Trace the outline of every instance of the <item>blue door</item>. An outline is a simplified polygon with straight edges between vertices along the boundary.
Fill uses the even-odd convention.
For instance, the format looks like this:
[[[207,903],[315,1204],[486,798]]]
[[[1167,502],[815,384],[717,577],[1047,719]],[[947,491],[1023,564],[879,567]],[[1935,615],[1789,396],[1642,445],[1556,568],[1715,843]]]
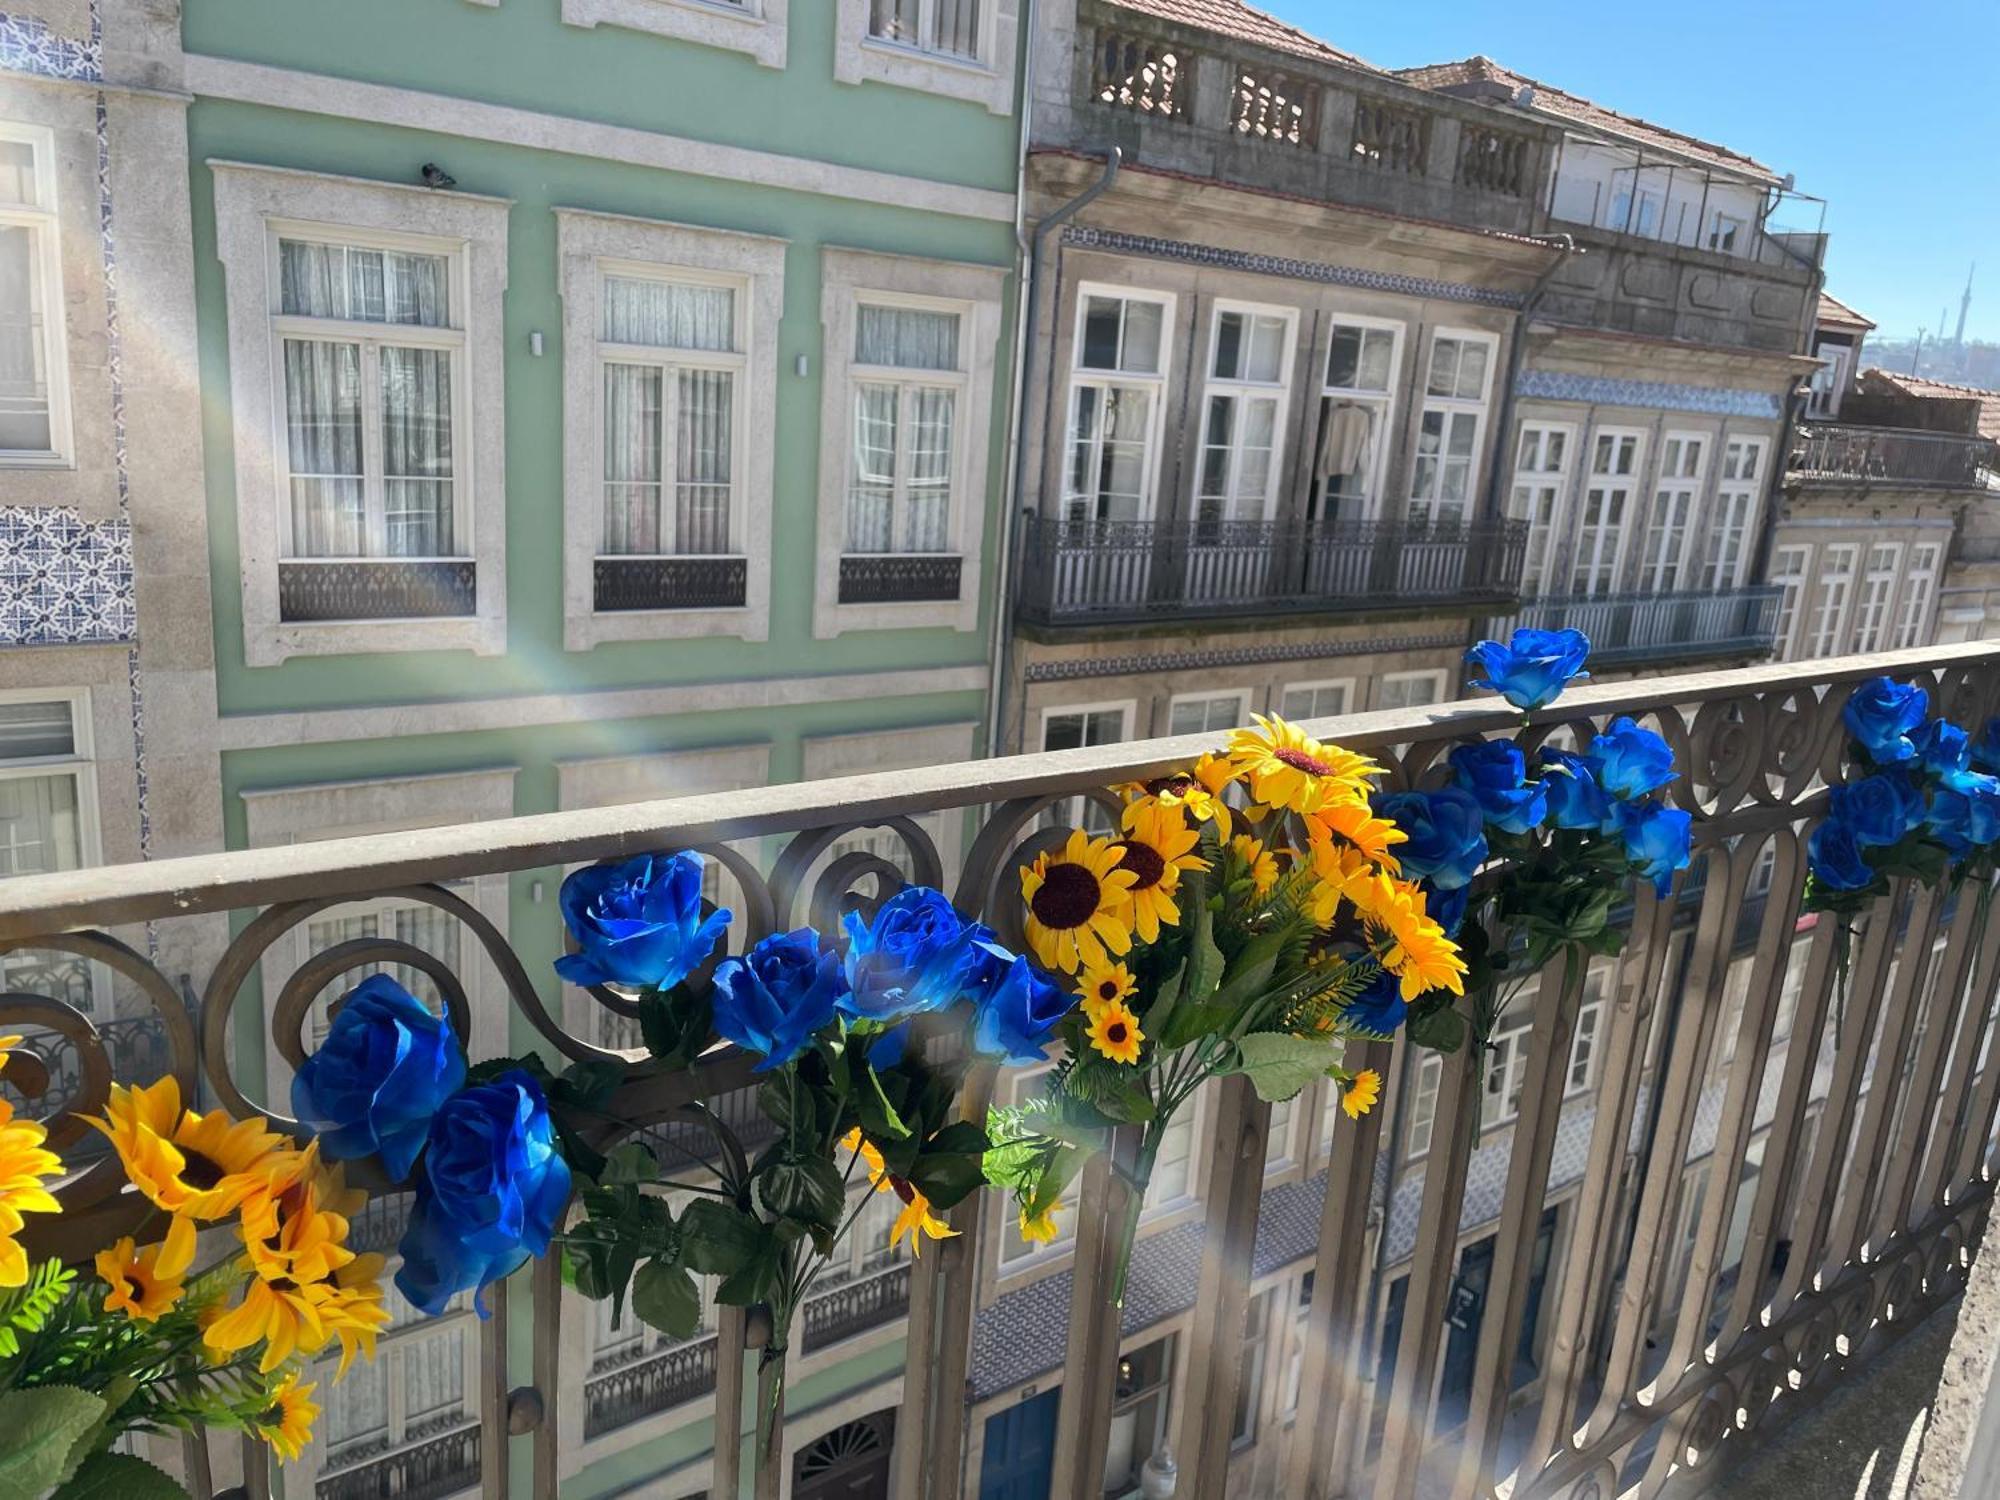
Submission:
[[[987,1418],[979,1494],[981,1500],[1049,1500],[1053,1455],[1061,1387],[1043,1393]]]

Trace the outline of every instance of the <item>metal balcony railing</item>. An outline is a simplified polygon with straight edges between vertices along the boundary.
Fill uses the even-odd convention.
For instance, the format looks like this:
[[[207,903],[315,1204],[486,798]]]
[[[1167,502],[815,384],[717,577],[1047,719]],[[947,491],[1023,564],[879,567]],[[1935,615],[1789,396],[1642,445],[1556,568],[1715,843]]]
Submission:
[[[286,622],[318,622],[466,616],[476,609],[476,563],[467,559],[354,559],[286,560],[279,561],[279,617]]]
[[[905,1262],[882,1272],[838,1285],[807,1302],[803,1311],[805,1351],[811,1353],[903,1317],[909,1306],[911,1267]]]
[[[1783,589],[1773,584],[1710,592],[1692,591],[1646,594],[1540,597],[1525,601],[1503,628],[1580,629],[1590,638],[1592,663],[1601,666],[1664,663],[1711,657],[1768,655],[1774,648],[1777,617]]]
[[[1194,1137],[1188,1174],[1205,1198],[1142,1242],[1121,1323],[1105,1292],[1117,1198],[1101,1158],[1065,1211],[1074,1246],[1051,1252],[1052,1320],[996,1328],[978,1316],[1010,1205],[978,1193],[953,1212],[962,1234],[901,1272],[911,1325],[892,1455],[902,1493],[963,1500],[975,1345],[1033,1338],[1061,1367],[1026,1381],[1063,1389],[1046,1493],[1095,1495],[1131,1409],[1113,1410],[1119,1362],[1173,1308],[1173,1350],[1149,1403],[1218,1417],[1177,1428],[1182,1494],[1227,1494],[1252,1278],[1313,1272],[1297,1342],[1297,1419],[1264,1422],[1262,1469],[1285,1499],[1587,1495],[1595,1486],[1649,1497],[1707,1491],[1739,1460],[1784,1441],[1787,1423],[1830,1384],[1866,1381],[1881,1351],[1956,1293],[1991,1206],[2000,1058],[1988,1058],[2000,971],[2000,922],[1982,924],[1973,891],[1950,898],[1902,882],[1855,919],[1851,961],[1836,963],[1837,922],[1799,923],[1804,841],[1849,753],[1840,711],[1853,684],[1883,671],[1924,682],[1938,711],[1979,726],[2000,707],[2000,643],[1578,686],[1530,721],[1531,736],[1586,736],[1622,714],[1653,722],[1675,747],[1680,773],[1666,794],[1692,816],[1696,864],[1665,897],[1637,890],[1625,948],[1595,991],[1586,1110],[1567,1103],[1585,978],[1549,970],[1519,996],[1518,1104],[1501,1173],[1468,1174],[1488,1060],[1466,1048],[1425,1069],[1429,1151],[1388,1172],[1389,1120],[1420,1106],[1407,1042],[1360,1044],[1348,1062],[1383,1070],[1389,1097],[1360,1120],[1337,1119],[1317,1177],[1265,1193],[1266,1108],[1235,1078],[1195,1118],[1238,1122]],[[282,988],[299,926],[331,904],[396,892],[453,918],[512,1003],[512,1029],[557,1059],[594,1057],[597,1023],[566,1030],[519,954],[547,954],[559,940],[518,904],[511,934],[453,892],[452,882],[663,849],[700,848],[727,862],[741,890],[738,940],[751,941],[878,895],[890,861],[820,860],[834,841],[869,828],[901,841],[913,873],[1020,943],[1018,862],[1047,843],[1043,813],[1071,797],[1180,768],[1214,740],[1192,736],[455,826],[53,874],[0,883],[0,950],[68,954],[105,966],[164,1022],[173,1070],[243,1117],[283,1110],[282,1092],[265,1087],[265,1038],[292,1059],[323,972]],[[760,1326],[744,1309],[718,1308],[716,1335],[615,1370],[592,1372],[553,1256],[465,1329],[481,1372],[456,1429],[321,1477],[320,1495],[437,1495],[471,1484],[486,1498],[564,1493],[589,1435],[676,1402],[703,1403],[675,1433],[732,1435],[692,1458],[711,1494],[744,1493],[743,1448],[762,1406],[745,1391]],[[1314,731],[1376,757],[1390,785],[1434,784],[1463,738],[1521,732],[1521,714],[1490,699],[1315,722]],[[31,1219],[30,1250],[79,1258],[143,1223],[105,1163],[64,1186],[65,1212]],[[750,1084],[749,1058],[720,1048],[689,1072],[630,1076],[605,1114],[643,1129]],[[222,911],[242,914],[193,1011],[145,954],[147,923],[170,954],[198,951],[174,926]],[[86,1016],[12,995],[0,1001],[0,1028],[39,1023],[101,1048]],[[893,1283],[825,1297],[821,1335],[891,1311]],[[107,1067],[90,1066],[79,1095],[47,1116],[61,1146],[102,1106]],[[925,828],[962,817],[968,854],[950,873]],[[787,1447],[781,1419],[755,1493],[776,1497]],[[356,970],[408,957],[379,942],[352,947]],[[1377,1270],[1376,1223],[1396,1245],[1392,1285]],[[261,971],[271,1008],[240,993]]]
[[[1067,521],[1024,515],[1018,606],[1021,619],[1045,626],[1136,624],[1189,618],[1390,611],[1414,607],[1472,607],[1516,598],[1525,554],[1525,524],[1508,520],[1432,525],[1387,521]]]
[[[2000,480],[2000,451],[1992,441],[1977,437],[1909,429],[1816,423],[1799,428],[1788,465],[1793,482],[1847,486],[1872,485],[1951,489],[1984,489]]]

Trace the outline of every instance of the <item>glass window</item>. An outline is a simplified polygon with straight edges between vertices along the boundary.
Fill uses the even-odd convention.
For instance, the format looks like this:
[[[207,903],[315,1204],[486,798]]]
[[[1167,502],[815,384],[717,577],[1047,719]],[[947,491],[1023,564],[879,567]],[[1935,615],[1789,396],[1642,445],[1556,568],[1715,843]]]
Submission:
[[[1129,736],[1130,704],[1050,711],[1043,716],[1043,750],[1058,750],[1124,742]],[[1080,796],[1054,806],[1044,816],[1047,825],[1082,826],[1097,834],[1107,833],[1114,825],[1112,815],[1101,805]]]
[[[0,879],[78,869],[94,862],[93,783],[83,697],[0,698]],[[86,1013],[93,1008],[95,972],[88,960],[34,949],[0,954],[0,990],[14,988],[65,1000]]]
[[[1761,469],[1766,445],[1764,439],[1730,439],[1725,443],[1713,517],[1707,533],[1699,586],[1706,592],[1742,587],[1750,550],[1748,544],[1761,493]]]
[[[1274,1102],[1270,1108],[1265,1159],[1267,1171],[1276,1170],[1288,1164],[1293,1158],[1293,1136],[1300,1095],[1292,1099]]]
[[[1070,1245],[1074,1241],[1076,1220],[1075,1197],[1074,1192],[1056,1217],[1057,1237],[1046,1246],[1028,1241],[1020,1235],[1018,1215],[1010,1199],[999,1205],[997,1216],[1001,1225],[998,1232],[1000,1264],[1003,1268]],[[1032,1066],[1011,1073],[1006,1101],[1017,1106],[1025,1100],[1044,1093],[1051,1071],[1051,1066]]]
[[[41,130],[0,124],[0,454],[48,459],[67,449],[64,330],[51,134]]]
[[[1340,680],[1286,685],[1282,691],[1279,711],[1281,716],[1293,722],[1340,715],[1347,712],[1353,688],[1352,678]]]
[[[1278,477],[1277,445],[1284,430],[1288,374],[1295,322],[1292,314],[1222,306],[1215,315],[1209,376],[1202,399],[1203,427],[1196,479],[1195,514],[1202,521],[1267,519],[1272,510]]]
[[[1385,674],[1377,681],[1375,709],[1381,710],[1429,705],[1442,700],[1445,674],[1441,669]]]
[[[965,60],[979,59],[981,42],[980,26],[983,0],[870,0],[869,36]]]
[[[1489,340],[1439,334],[1432,341],[1424,404],[1420,417],[1409,507],[1410,520],[1420,525],[1461,523],[1470,507],[1493,346]]]
[[[1397,369],[1398,332],[1392,327],[1336,322],[1331,329],[1327,366],[1319,407],[1319,432],[1314,451],[1315,515],[1323,519],[1357,519],[1375,515],[1387,446],[1380,438],[1389,431]],[[1342,503],[1352,501],[1353,513]]]
[[[1517,1117],[1531,1037],[1529,1017],[1524,1013],[1504,1017],[1492,1040],[1481,1085],[1480,1116],[1482,1130],[1493,1128]],[[1608,969],[1597,969],[1587,978],[1564,1077],[1565,1098],[1581,1093],[1592,1085],[1609,974]],[[1436,1054],[1426,1053],[1418,1060],[1410,1105],[1407,1151],[1410,1157],[1421,1156],[1430,1150],[1442,1067]]]
[[[1589,595],[1612,592],[1616,588],[1620,550],[1638,479],[1641,436],[1637,433],[1601,431],[1594,435],[1570,582],[1570,593]]]
[[[1568,427],[1523,424],[1517,453],[1510,502],[1510,517],[1528,524],[1522,583],[1522,594],[1531,596],[1544,592],[1550,581],[1555,543],[1566,490],[1571,431]]]
[[[1782,545],[1774,547],[1769,572],[1770,581],[1781,589],[1775,629],[1776,653],[1780,660],[1794,656],[1803,593],[1807,575],[1808,548],[1803,545]]]
[[[966,383],[959,371],[960,317],[957,313],[917,308],[862,305],[857,307],[853,416],[846,550],[851,553],[943,553],[952,547],[952,494],[957,467],[959,416]],[[894,373],[904,371],[940,372],[941,378]]]
[[[1275,1288],[1248,1298],[1245,1305],[1245,1324],[1241,1350],[1235,1412],[1232,1427],[1232,1447],[1245,1447],[1256,1441],[1262,1403],[1264,1373],[1271,1328],[1272,1304],[1278,1294]]]
[[[1165,1438],[1177,1340],[1172,1334],[1135,1349],[1118,1360],[1104,1481],[1104,1495],[1122,1497],[1136,1494],[1141,1468]]]
[[[1898,650],[1925,644],[1923,637],[1929,620],[1936,583],[1941,547],[1935,543],[1923,543],[1912,546],[1894,644]]]
[[[1890,604],[1896,586],[1902,549],[1897,543],[1870,546],[1857,603],[1857,616],[1853,647],[1856,652],[1870,652],[1880,649],[1886,643]]]
[[[1818,598],[1813,617],[1807,655],[1816,658],[1839,654],[1845,630],[1858,550],[1855,544],[1826,545],[1821,554],[1818,582]]]
[[[1165,299],[1086,293],[1080,300],[1069,408],[1063,515],[1071,523],[1139,520],[1150,511],[1157,429],[1164,392],[1163,355],[1171,304]]]
[[[1225,731],[1243,724],[1246,694],[1233,692],[1216,695],[1195,697],[1178,697],[1170,704],[1168,735],[1178,735]]]
[[[1645,593],[1666,593],[1685,587],[1686,554],[1695,510],[1702,491],[1707,443],[1703,438],[1686,434],[1668,434],[1662,445],[1659,475],[1648,516],[1641,556],[1639,587]]]

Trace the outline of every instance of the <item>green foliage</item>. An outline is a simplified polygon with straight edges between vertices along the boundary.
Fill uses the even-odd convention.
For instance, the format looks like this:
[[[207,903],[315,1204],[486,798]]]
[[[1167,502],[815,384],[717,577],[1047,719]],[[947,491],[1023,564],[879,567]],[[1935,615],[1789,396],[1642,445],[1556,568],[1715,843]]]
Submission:
[[[1248,1077],[1259,1098],[1277,1103],[1295,1097],[1316,1078],[1339,1066],[1343,1049],[1339,1039],[1298,1037],[1274,1032],[1245,1034],[1237,1044],[1239,1059],[1234,1070]]]
[[[1433,991],[1421,997],[1409,1007],[1405,1024],[1406,1033],[1412,1044],[1447,1055],[1457,1052],[1466,1042],[1467,1031],[1465,1019],[1452,1005],[1452,997],[1444,992]]]
[[[0,1361],[16,1357],[21,1353],[21,1335],[41,1332],[62,1304],[76,1277],[76,1272],[50,1259],[32,1268],[25,1283],[0,1295]]]
[[[188,1500],[187,1492],[178,1482],[152,1464],[132,1455],[104,1452],[95,1454],[85,1461],[73,1477],[50,1496],[50,1500]]]
[[[640,1267],[632,1283],[632,1310],[645,1323],[676,1338],[688,1338],[696,1332],[700,1324],[701,1310],[699,1290],[693,1277],[685,1268],[657,1258]]]
[[[64,1480],[82,1456],[70,1457],[78,1440],[98,1425],[108,1409],[102,1396],[71,1385],[49,1385],[0,1393],[0,1495],[38,1496]]]

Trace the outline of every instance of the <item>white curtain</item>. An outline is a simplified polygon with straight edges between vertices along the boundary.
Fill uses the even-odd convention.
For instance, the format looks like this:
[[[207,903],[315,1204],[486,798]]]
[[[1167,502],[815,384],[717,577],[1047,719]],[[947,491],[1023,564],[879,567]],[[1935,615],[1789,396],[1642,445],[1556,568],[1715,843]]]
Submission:
[[[934,0],[934,32],[925,36],[922,30],[923,0],[871,0],[870,34],[877,37],[901,42],[926,49],[970,58],[977,56],[981,0]]]
[[[978,56],[980,0],[937,0],[937,36],[932,44],[937,51],[969,58]]]
[[[920,45],[919,27],[921,0],[871,0],[870,31],[872,36]]]
[[[357,344],[285,339],[283,350],[293,535],[291,554],[302,557],[352,557],[366,554],[366,534],[362,447],[360,348]]]
[[[290,315],[437,327],[448,325],[448,262],[444,256],[302,241],[280,240],[281,312]]]
[[[948,550],[957,393],[953,388],[857,381],[848,513],[848,553],[939,552]]]
[[[857,310],[855,362],[868,365],[937,370],[958,370],[959,317],[955,314],[914,308],[861,305]]]
[[[454,554],[451,356],[444,350],[385,347],[380,352],[383,405],[384,493],[384,553],[402,557],[445,556]]]
[[[710,351],[735,352],[734,292],[726,287],[658,280],[607,276],[604,280],[604,337],[605,342]]]
[[[42,312],[37,274],[39,254],[38,230],[24,225],[0,225],[0,449],[31,451],[47,450],[51,441],[46,384],[42,360]]]
[[[76,777],[66,774],[0,779],[0,877],[76,869],[80,864],[80,835]]]
[[[604,404],[605,552],[611,554],[655,554],[661,550],[660,532],[662,371],[653,367],[606,364]]]
[[[895,488],[896,429],[899,388],[891,384],[858,383],[856,389],[852,476],[849,490],[847,552],[852,553],[881,553],[891,551],[891,517]]]
[[[685,369],[677,371],[675,552],[682,554],[717,554],[731,552],[730,534],[734,374],[728,371]]]

